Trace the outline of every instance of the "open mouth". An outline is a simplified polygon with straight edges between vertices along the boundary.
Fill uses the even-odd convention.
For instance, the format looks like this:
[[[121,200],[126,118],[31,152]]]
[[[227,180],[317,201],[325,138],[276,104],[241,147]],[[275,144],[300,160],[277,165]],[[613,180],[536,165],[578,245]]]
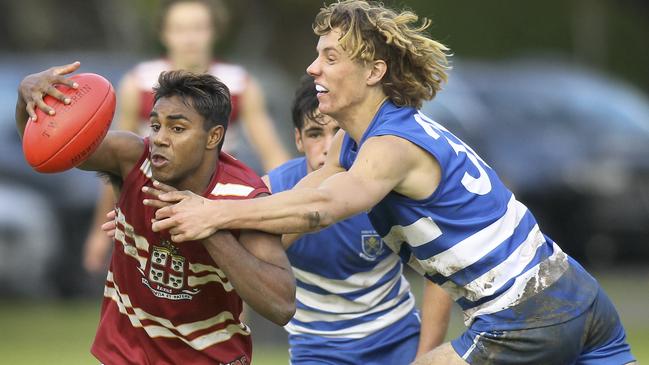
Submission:
[[[315,84],[315,88],[318,96],[321,95],[325,94],[329,92],[329,90],[323,86],[318,84]]]
[[[161,168],[169,164],[169,160],[165,157],[159,154],[152,154],[151,157],[151,161],[152,165],[156,168]]]

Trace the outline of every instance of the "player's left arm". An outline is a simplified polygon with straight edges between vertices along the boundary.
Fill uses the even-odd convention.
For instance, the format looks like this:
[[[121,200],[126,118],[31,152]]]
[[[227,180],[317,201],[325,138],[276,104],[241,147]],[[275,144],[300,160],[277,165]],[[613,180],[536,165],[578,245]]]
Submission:
[[[279,236],[252,230],[243,230],[237,239],[228,230],[217,232],[202,241],[213,260],[225,273],[239,295],[247,304],[264,317],[279,325],[284,325],[291,319],[295,312],[295,281],[289,261],[285,253]],[[175,188],[154,180],[153,187],[143,186],[142,191],[153,198],[157,198],[162,194],[176,191]],[[113,224],[107,224],[104,230],[108,231],[113,228]],[[147,204],[152,199],[147,199],[143,202]],[[269,185],[266,178],[264,182]]]
[[[442,288],[428,280],[425,280],[421,308],[421,322],[420,335],[417,353],[417,357],[429,352],[443,343],[448,327],[453,302],[449,294],[445,292]]]
[[[228,231],[219,231],[202,242],[214,261],[225,273],[240,297],[252,308],[258,313],[274,323],[283,326],[292,318],[296,310],[295,303],[296,284],[290,264],[282,246],[279,236],[257,231],[243,230],[238,239]]]
[[[255,229],[277,234],[296,233],[316,231],[348,217],[367,211],[381,200],[407,177],[418,163],[411,149],[416,147],[403,139],[392,136],[372,137],[363,144],[354,164],[349,171],[336,173],[324,180],[319,186],[314,188],[308,187],[283,192],[262,198],[238,201],[206,200],[186,192],[173,192],[164,194],[159,197],[164,203],[179,203],[172,206],[162,207],[156,211],[156,220],[153,225],[154,232],[169,229],[175,242],[199,239],[209,236],[219,229]]]
[[[290,157],[280,140],[277,134],[271,118],[268,114],[263,93],[256,80],[249,76],[246,88],[242,95],[241,104],[241,121],[245,131],[255,151],[259,157],[265,170],[268,171],[287,161]]]

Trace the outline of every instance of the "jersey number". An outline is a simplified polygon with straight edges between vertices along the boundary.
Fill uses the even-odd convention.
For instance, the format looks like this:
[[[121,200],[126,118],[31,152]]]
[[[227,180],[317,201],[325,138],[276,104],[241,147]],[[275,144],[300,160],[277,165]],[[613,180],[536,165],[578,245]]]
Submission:
[[[462,153],[466,154],[467,158],[477,168],[479,175],[477,178],[472,176],[466,171],[460,181],[469,192],[479,195],[484,195],[490,192],[492,188],[491,182],[487,173],[482,165],[489,167],[470,147],[460,140],[454,141],[447,137],[447,133],[450,134],[448,130],[438,123],[419,112],[414,117],[417,122],[424,130],[428,135],[435,139],[439,139],[442,135],[454,150],[458,156]]]

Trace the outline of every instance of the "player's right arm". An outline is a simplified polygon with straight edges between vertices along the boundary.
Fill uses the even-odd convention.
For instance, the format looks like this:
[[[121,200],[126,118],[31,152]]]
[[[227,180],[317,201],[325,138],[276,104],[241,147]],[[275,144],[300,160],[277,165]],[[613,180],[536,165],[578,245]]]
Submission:
[[[50,115],[54,115],[54,109],[47,105],[43,99],[45,95],[49,95],[67,104],[71,101],[62,93],[54,87],[58,84],[63,84],[73,88],[79,87],[74,82],[65,76],[77,70],[80,66],[79,61],[67,65],[52,67],[44,71],[27,76],[21,81],[18,91],[18,98],[16,106],[16,121],[18,133],[22,138],[28,119],[37,122],[36,107]],[[121,177],[125,177],[140,157],[144,148],[143,140],[133,133],[115,131],[108,134],[95,152],[82,164],[78,168],[85,170],[101,171]]]

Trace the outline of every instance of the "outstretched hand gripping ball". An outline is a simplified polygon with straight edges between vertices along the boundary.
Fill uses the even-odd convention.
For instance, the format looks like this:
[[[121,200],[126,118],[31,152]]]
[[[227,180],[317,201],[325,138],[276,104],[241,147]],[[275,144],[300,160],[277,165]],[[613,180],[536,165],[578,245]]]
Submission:
[[[65,85],[54,86],[72,101],[68,105],[46,94],[43,101],[55,110],[55,115],[48,115],[40,109],[36,109],[37,121],[28,121],[23,136],[23,149],[26,160],[36,171],[46,173],[61,172],[77,166],[86,160],[99,146],[107,133],[114,115],[116,103],[115,92],[110,82],[100,75],[89,73],[82,73],[70,77],[79,85],[77,89],[71,88]]]

